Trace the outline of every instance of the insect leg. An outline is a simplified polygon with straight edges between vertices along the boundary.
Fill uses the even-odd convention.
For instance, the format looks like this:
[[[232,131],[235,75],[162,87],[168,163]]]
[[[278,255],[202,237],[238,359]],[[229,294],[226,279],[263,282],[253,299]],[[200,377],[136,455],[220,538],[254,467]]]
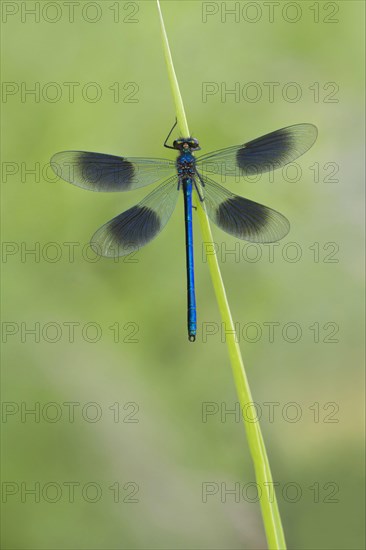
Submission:
[[[177,124],[177,119],[176,117],[175,122],[168,135],[164,143],[164,146],[165,148],[174,149],[174,147],[167,145],[167,142],[171,135],[173,131]]]

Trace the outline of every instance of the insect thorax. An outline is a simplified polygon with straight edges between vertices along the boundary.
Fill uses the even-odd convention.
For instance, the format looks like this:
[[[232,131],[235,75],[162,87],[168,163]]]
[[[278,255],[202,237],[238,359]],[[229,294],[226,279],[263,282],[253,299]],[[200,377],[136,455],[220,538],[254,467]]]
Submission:
[[[178,157],[176,162],[178,174],[181,177],[193,177],[195,173],[195,162],[196,160],[193,155],[189,152],[182,152]]]

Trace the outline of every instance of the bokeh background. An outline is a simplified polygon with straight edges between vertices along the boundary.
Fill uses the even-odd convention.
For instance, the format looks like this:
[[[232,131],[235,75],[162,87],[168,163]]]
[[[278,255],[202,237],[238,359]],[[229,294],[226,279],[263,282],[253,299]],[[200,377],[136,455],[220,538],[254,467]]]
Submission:
[[[174,157],[161,147],[175,116],[163,56],[155,2],[103,1],[74,3],[74,10],[65,2],[2,2],[2,33],[3,361],[2,473],[3,477],[3,548],[18,549],[266,548],[265,536],[253,485],[255,480],[236,397],[228,355],[197,220],[195,224],[196,270],[200,333],[194,346],[187,341],[183,206],[180,202],[163,234],[129,261],[98,260],[87,247],[88,239],[101,224],[144,197],[146,188],[127,194],[93,194],[56,179],[47,165],[53,153],[70,148],[133,156]],[[246,141],[298,121],[315,123],[319,129],[318,143],[287,172],[277,173],[273,181],[226,181],[230,189],[282,211],[291,221],[292,231],[277,247],[248,247],[213,227],[222,273],[268,450],[288,545],[295,549],[364,549],[363,448],[363,162],[364,2],[357,1],[279,3],[271,9],[266,2],[165,2],[162,7],[191,131],[200,141],[204,152]],[[269,323],[275,323],[274,339],[269,338]]]

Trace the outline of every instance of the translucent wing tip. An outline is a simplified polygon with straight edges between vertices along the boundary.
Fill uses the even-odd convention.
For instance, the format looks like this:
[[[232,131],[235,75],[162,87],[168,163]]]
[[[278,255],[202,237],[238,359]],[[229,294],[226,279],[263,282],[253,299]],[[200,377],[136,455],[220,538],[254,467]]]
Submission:
[[[314,144],[318,136],[318,130],[317,126],[311,123],[301,123],[286,127],[281,131],[285,132],[288,131],[289,135],[296,139],[300,139],[303,143],[308,145],[308,149]]]
[[[66,152],[58,152],[54,154],[53,154],[51,158],[50,159],[50,165],[52,169],[58,177],[62,177],[62,170],[61,165],[63,156]]]

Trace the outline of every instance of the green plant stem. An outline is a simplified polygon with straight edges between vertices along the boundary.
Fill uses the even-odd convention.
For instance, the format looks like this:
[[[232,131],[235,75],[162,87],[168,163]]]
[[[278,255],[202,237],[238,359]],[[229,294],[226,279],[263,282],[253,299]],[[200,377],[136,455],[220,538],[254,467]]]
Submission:
[[[260,503],[269,550],[286,549],[286,545],[269,463],[260,427],[259,422],[249,422],[244,420],[244,424],[250,451],[253,462],[260,498]],[[226,332],[226,340],[236,388],[242,411],[252,406],[253,401],[240,350],[237,336],[231,314],[216,254],[208,255],[208,263],[219,309]],[[159,1],[157,0],[158,11],[160,19],[164,51],[170,82],[175,104],[178,124],[182,136],[188,137],[190,134],[180,91],[174,67]],[[214,250],[212,235],[204,203],[198,202],[200,206],[197,211],[204,242]]]

